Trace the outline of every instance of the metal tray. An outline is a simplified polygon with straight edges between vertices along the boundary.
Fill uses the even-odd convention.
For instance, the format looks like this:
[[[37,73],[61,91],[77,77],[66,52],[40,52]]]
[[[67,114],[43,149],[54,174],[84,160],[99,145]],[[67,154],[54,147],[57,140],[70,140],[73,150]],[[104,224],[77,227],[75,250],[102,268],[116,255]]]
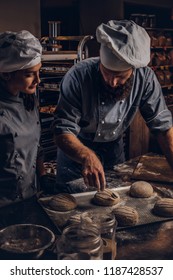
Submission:
[[[91,201],[96,191],[88,192],[73,194],[77,202],[77,208],[71,211],[63,212],[54,211],[49,208],[48,204],[52,196],[40,198],[39,201],[40,204],[49,216],[53,222],[61,231],[66,224],[68,220],[72,215],[86,213],[96,213],[101,215],[103,214],[112,212],[113,209],[121,205],[131,206],[137,210],[139,215],[139,220],[136,226],[143,225],[156,222],[169,220],[173,218],[163,217],[157,216],[152,212],[155,202],[159,199],[165,195],[160,192],[154,191],[153,195],[149,198],[134,198],[129,195],[130,185],[125,187],[113,188],[112,189],[119,193],[121,200],[119,203],[111,207],[94,205]]]

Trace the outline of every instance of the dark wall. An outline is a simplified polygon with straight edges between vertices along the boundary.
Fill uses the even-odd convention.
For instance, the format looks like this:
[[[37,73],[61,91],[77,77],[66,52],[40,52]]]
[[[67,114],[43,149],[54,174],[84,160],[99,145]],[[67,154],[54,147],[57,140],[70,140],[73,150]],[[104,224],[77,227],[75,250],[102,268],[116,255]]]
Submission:
[[[118,19],[130,16],[129,15],[129,8],[131,14],[136,11],[135,5],[138,6],[140,11],[144,11],[144,6],[153,13],[157,13],[157,22],[163,26],[168,26],[169,23],[173,29],[172,20],[168,23],[173,5],[173,0],[99,0],[32,0],[28,1],[18,0],[0,0],[0,32],[7,30],[16,30],[27,29],[35,35],[39,37],[48,35],[48,20],[57,20],[61,21],[61,35],[81,35],[94,34],[96,28],[100,23],[105,22],[111,19]],[[125,10],[125,16],[124,13],[124,8]]]
[[[123,17],[123,0],[86,0],[81,0],[79,1],[80,15],[80,30],[82,35],[87,34],[95,34],[96,27],[100,24],[104,22],[105,23],[110,20],[113,19],[119,19]]]
[[[79,35],[79,9],[75,2],[73,5],[62,7],[52,6],[48,7],[42,6],[41,9],[41,32],[42,36],[48,36],[49,32],[48,23],[48,21],[59,21],[61,22],[60,27],[60,35],[70,36],[71,35]]]
[[[156,14],[158,28],[159,26],[166,27],[173,27],[172,22],[173,22],[170,18],[173,5],[173,0],[107,0],[41,0],[41,30],[42,36],[48,35],[48,20],[61,20],[61,35],[82,35],[95,34],[96,27],[102,22],[106,22],[111,19],[116,19],[129,18],[131,13],[139,13]]]
[[[59,0],[49,0],[51,1],[45,0],[41,0],[41,30],[42,36],[48,35],[48,20],[61,20],[61,35],[83,35],[94,34],[96,28],[100,23],[105,22],[111,19],[117,19],[123,17],[123,9],[122,11],[123,4],[123,0],[67,0],[63,1]]]
[[[133,3],[129,3],[125,2],[124,5],[124,17],[127,19],[129,19],[131,14],[139,14],[155,14],[156,16],[156,27],[171,28],[173,28],[173,20],[171,19],[172,13],[172,9],[168,7],[153,6],[147,5],[141,5]]]
[[[18,31],[22,29],[26,29],[32,33],[36,36],[40,37],[40,29],[41,31],[40,22],[40,0],[31,0],[27,1],[19,0],[0,0],[0,32],[3,32],[7,30],[14,31]]]

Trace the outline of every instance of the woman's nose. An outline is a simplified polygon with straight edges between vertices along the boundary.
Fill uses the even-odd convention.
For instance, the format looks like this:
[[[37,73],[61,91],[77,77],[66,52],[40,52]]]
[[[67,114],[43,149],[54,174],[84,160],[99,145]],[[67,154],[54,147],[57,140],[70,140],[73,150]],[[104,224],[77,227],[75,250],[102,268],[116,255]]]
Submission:
[[[35,76],[34,82],[38,84],[41,82],[40,77],[38,72]]]

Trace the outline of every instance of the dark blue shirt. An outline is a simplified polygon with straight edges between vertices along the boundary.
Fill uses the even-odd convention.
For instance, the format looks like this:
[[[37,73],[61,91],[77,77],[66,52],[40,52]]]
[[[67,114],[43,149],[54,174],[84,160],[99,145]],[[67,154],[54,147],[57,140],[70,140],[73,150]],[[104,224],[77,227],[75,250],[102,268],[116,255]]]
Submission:
[[[152,132],[164,131],[172,127],[172,115],[166,106],[161,87],[154,72],[151,68],[147,67],[135,69],[133,73],[133,82],[132,89],[129,96],[123,99],[118,101],[107,98],[103,98],[102,92],[100,84],[99,58],[89,58],[75,65],[67,72],[62,81],[59,101],[57,107],[55,114],[54,129],[54,133],[57,135],[64,133],[70,133],[95,142],[107,142],[115,140],[121,136],[131,123],[136,113],[139,109],[147,125]]]

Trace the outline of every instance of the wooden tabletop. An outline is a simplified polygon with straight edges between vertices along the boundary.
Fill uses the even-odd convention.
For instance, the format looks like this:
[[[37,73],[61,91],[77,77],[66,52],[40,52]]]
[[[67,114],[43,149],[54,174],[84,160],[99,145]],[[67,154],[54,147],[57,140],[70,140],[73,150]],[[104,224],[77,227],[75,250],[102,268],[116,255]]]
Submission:
[[[146,259],[157,260],[173,259],[173,220],[169,220],[162,222],[158,221],[153,223],[126,228],[119,228],[116,232],[117,250],[117,254],[116,258],[119,260],[148,260]],[[49,227],[56,235],[58,234],[57,229],[48,218],[37,203],[31,200],[24,202],[17,206],[12,206],[1,211],[0,216],[2,217],[0,227],[1,228],[13,223],[37,223]],[[108,186],[113,187],[125,186],[134,181],[132,175],[139,161],[139,157],[128,161],[122,164],[115,166],[113,170],[106,171],[106,178]],[[165,197],[173,196],[173,184],[160,182],[155,182],[154,184],[162,194]],[[56,253],[53,250],[49,250],[41,257],[44,259],[57,259]]]
[[[160,260],[173,259],[173,220],[162,222],[157,222],[145,225],[135,227],[117,231],[116,235],[117,243],[117,259],[122,260],[126,259],[127,260]],[[118,178],[121,178],[124,183],[129,182],[135,181],[132,175],[141,157],[139,157],[118,165],[115,168],[115,172]],[[158,191],[162,192],[162,195],[166,197],[173,197],[173,184],[168,183],[164,182],[156,182],[155,180],[154,185],[157,187]],[[156,157],[159,155],[155,155]]]

